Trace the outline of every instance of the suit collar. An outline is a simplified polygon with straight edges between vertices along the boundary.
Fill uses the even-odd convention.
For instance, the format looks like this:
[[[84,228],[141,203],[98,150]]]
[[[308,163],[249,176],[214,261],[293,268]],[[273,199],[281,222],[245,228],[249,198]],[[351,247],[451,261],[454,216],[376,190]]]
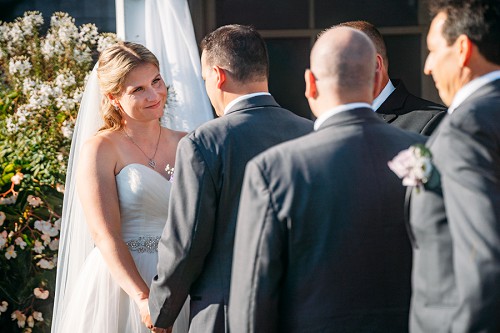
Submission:
[[[232,106],[226,111],[225,115],[227,115],[234,112],[243,110],[256,107],[280,107],[280,106],[271,95],[260,95],[241,100],[236,103]]]
[[[322,113],[317,119],[314,124],[314,129],[317,130],[326,120],[339,113],[358,108],[370,108],[370,105],[367,103],[358,102],[356,103],[352,103],[344,104],[337,106]]]
[[[365,107],[360,108],[356,108],[345,111],[334,115],[324,121],[319,127],[316,131],[320,131],[333,126],[347,125],[356,123],[369,121],[372,122],[378,122],[384,125],[384,122],[378,118],[371,108]]]
[[[470,103],[474,103],[475,100],[484,98],[484,96],[492,93],[496,91],[498,93],[500,90],[500,79],[497,79],[486,84],[477,90],[459,105],[454,112],[460,113],[461,107]],[[444,117],[442,121],[439,125],[434,131],[427,141],[426,146],[431,148],[439,134],[442,129],[446,127],[448,122],[452,121],[453,115],[448,114],[448,115]]]
[[[391,80],[389,79],[387,83],[383,89],[379,94],[373,101],[372,103],[372,107],[376,112],[380,107],[389,97],[394,91],[395,87]]]
[[[389,121],[401,114],[401,110],[403,110],[404,104],[407,98],[409,93],[401,80],[392,80],[394,85],[395,89],[389,96],[381,105],[376,112],[383,115],[384,120]]]
[[[470,98],[471,99],[476,98],[476,95],[481,95],[489,89],[481,89],[495,82],[500,82],[500,70],[497,71],[494,71],[482,76],[475,79],[471,81],[465,85],[458,91],[454,97],[452,102],[448,110],[448,113],[453,113],[453,111],[463,103]]]

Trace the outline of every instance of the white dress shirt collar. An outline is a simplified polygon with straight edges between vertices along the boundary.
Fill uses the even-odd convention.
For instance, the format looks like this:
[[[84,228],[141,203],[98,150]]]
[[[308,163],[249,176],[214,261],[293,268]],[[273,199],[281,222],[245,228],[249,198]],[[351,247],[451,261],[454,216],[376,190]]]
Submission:
[[[258,96],[268,95],[271,96],[271,94],[267,92],[260,92],[256,93],[253,93],[240,96],[233,100],[225,106],[224,113],[225,114],[237,103],[243,100]]]
[[[477,78],[464,85],[456,94],[453,99],[452,103],[448,109],[448,113],[450,114],[461,104],[469,97],[478,90],[482,87],[489,83],[494,81],[500,79],[500,70],[497,70],[484,75]]]
[[[338,106],[327,111],[320,115],[316,120],[314,124],[314,130],[318,130],[319,127],[328,119],[334,115],[339,113],[357,108],[371,108],[371,105],[367,103],[363,103],[359,102],[360,103],[351,103]]]
[[[390,79],[384,88],[377,97],[373,100],[372,105],[373,110],[376,111],[385,101],[392,93],[395,89],[395,87],[391,81]]]

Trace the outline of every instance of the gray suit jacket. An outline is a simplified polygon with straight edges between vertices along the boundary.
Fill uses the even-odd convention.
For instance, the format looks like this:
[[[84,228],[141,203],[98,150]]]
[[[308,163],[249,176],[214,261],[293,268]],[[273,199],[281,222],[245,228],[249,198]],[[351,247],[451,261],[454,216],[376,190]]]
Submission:
[[[441,175],[441,185],[436,188],[412,193],[411,206],[411,224],[417,247],[414,251],[413,288],[411,315],[411,332],[500,332],[500,79],[474,93],[450,115],[446,117],[427,143],[433,153],[433,163]]]
[[[316,132],[273,148],[253,159],[247,166],[240,204],[235,244],[229,313],[231,332],[357,332],[407,332],[410,297],[411,250],[404,223],[404,189],[400,180],[387,166],[387,162],[401,150],[416,142],[424,142],[424,137],[386,124],[369,108],[358,108],[332,116]]]
[[[150,293],[150,306],[152,319],[156,326],[167,327],[173,324],[189,293],[191,299],[190,314],[191,318],[190,332],[227,332],[226,308],[229,298],[233,243],[241,186],[246,164],[250,159],[271,146],[311,132],[313,127],[312,121],[300,117],[280,107],[271,96],[258,96],[239,102],[224,116],[201,126],[179,142],[175,167],[174,182],[170,198],[168,219],[159,246],[158,276],[153,281]]]

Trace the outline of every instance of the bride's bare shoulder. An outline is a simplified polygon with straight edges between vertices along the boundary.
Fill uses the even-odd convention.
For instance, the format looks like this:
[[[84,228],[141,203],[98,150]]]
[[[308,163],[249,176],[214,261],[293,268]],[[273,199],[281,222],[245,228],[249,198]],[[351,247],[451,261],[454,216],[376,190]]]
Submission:
[[[98,133],[94,136],[88,139],[84,144],[81,151],[85,154],[100,156],[106,156],[110,157],[116,154],[121,137],[118,131],[114,131],[105,130]]]
[[[163,130],[167,135],[167,140],[169,140],[173,141],[177,143],[184,137],[189,133],[181,131],[176,131],[171,129],[165,128],[163,128]]]

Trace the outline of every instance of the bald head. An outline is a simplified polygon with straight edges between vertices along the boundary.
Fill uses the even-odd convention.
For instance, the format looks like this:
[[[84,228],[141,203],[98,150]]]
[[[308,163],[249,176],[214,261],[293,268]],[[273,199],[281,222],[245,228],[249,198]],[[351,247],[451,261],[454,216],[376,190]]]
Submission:
[[[363,33],[350,27],[338,27],[326,31],[322,34],[313,47],[311,54],[311,69],[319,82],[323,81],[328,82],[331,87],[340,94],[352,96],[364,96],[368,92],[369,95],[373,94],[373,88],[376,63],[376,50],[369,38]]]

